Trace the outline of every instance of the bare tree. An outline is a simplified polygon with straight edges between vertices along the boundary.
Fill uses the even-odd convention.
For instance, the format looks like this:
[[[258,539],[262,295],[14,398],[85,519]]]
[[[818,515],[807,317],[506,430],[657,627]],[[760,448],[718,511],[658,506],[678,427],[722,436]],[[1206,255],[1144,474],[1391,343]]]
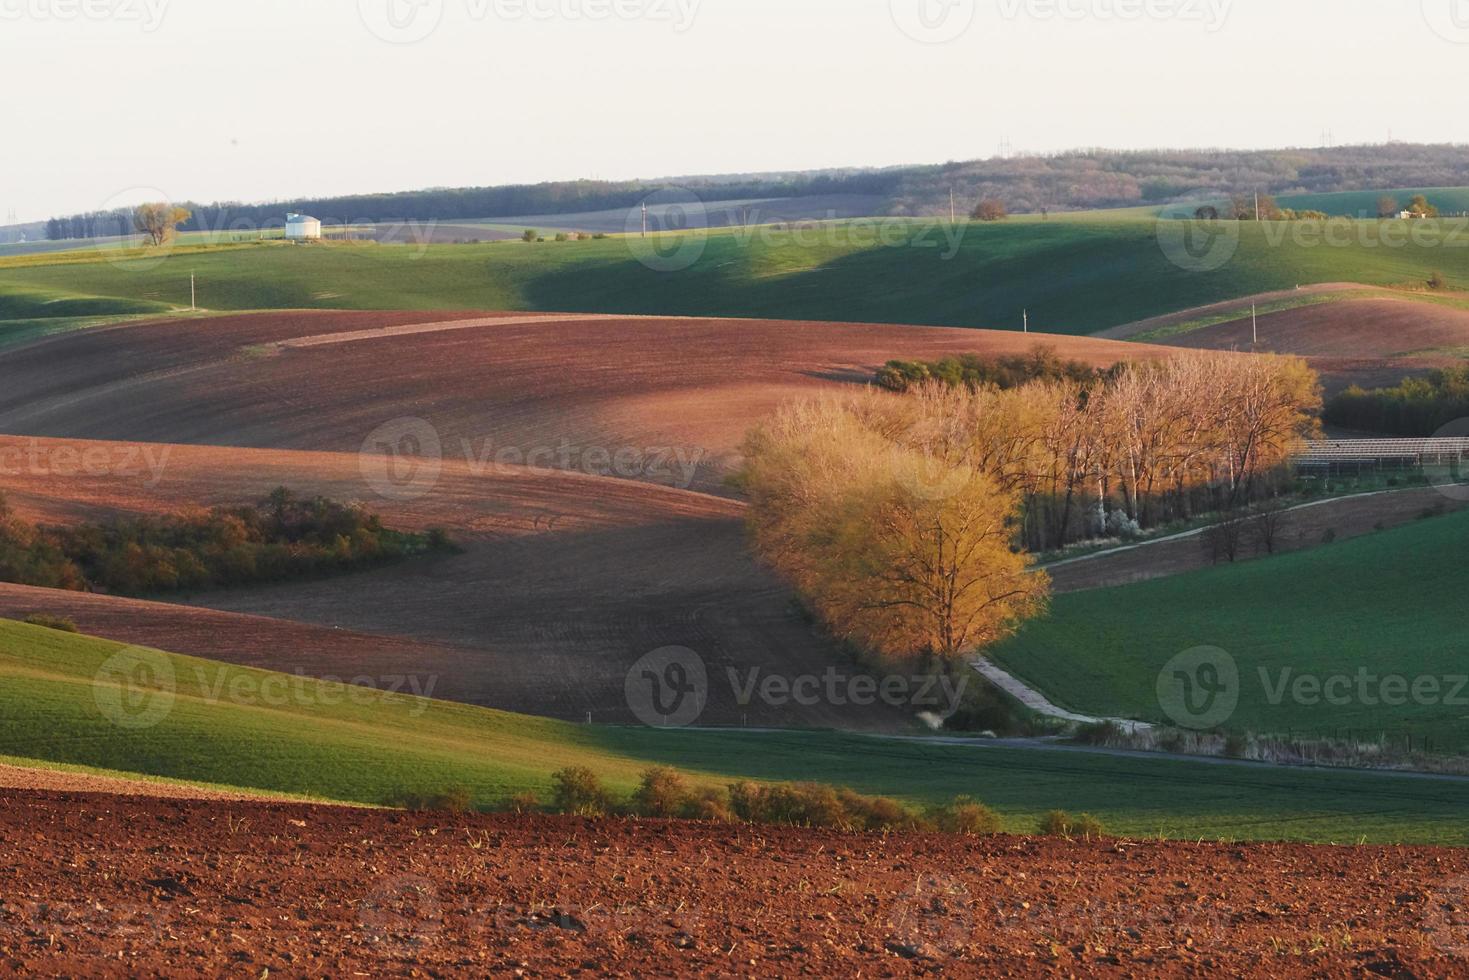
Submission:
[[[995,198],[986,198],[981,201],[972,213],[971,217],[977,220],[988,222],[1001,221],[1008,217],[1007,207],[1002,200]]]
[[[149,244],[158,247],[173,238],[179,225],[189,220],[193,216],[189,210],[163,202],[143,204],[134,210],[134,228],[148,237]]]

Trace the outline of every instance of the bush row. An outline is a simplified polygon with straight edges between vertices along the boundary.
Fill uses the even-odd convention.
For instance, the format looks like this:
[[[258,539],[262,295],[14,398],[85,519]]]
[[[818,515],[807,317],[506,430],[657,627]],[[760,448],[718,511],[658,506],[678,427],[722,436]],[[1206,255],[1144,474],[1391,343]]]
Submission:
[[[1088,385],[1112,377],[1121,369],[1117,364],[1104,372],[1078,361],[1061,359],[1052,347],[1036,344],[1028,354],[993,357],[974,355],[951,356],[935,361],[915,361],[891,360],[876,373],[876,384],[894,392],[903,392],[929,381],[939,381],[951,387],[963,385],[973,388],[988,385],[1007,391],[1034,381],[1070,381]]]
[[[550,813],[588,817],[629,816],[714,822],[761,824],[858,832],[869,831],[937,832],[974,836],[999,834],[1002,825],[999,816],[985,805],[965,795],[918,812],[886,797],[866,796],[848,789],[813,783],[767,784],[743,781],[720,787],[690,786],[680,772],[663,766],[646,770],[630,799],[618,801],[593,771],[584,767],[569,767],[553,774],[551,800],[545,804],[533,794],[519,794],[500,809],[514,813]],[[472,812],[472,794],[464,788],[438,794],[402,793],[389,802],[413,811]],[[1087,813],[1076,816],[1057,810],[1045,815],[1037,830],[1043,835],[1090,839],[1104,834],[1102,823]]]
[[[142,595],[175,591],[190,591],[318,576],[361,569],[432,551],[453,550],[446,533],[436,529],[421,535],[390,530],[363,508],[318,497],[301,501],[282,487],[258,505],[214,510],[188,515],[140,518],[62,527],[37,527],[16,517],[0,496],[0,581],[51,588]]]

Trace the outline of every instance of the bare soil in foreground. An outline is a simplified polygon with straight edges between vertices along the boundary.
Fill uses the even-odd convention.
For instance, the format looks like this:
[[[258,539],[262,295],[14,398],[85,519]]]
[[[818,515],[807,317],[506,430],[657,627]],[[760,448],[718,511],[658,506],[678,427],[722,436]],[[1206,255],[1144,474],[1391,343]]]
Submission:
[[[156,976],[789,976],[1433,976],[1469,975],[1469,851],[1399,847],[1360,848],[843,834],[780,828],[526,817],[454,816],[241,801],[203,802],[0,789],[0,969],[13,975]]]

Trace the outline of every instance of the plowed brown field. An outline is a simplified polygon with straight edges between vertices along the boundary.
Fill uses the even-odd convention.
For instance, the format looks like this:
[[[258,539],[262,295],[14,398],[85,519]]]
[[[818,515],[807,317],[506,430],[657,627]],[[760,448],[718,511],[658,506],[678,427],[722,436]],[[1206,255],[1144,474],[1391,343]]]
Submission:
[[[364,313],[258,314],[136,325],[57,338],[0,355],[0,433],[355,452],[379,426],[409,417],[428,422],[447,456],[464,460],[567,449],[570,467],[603,474],[616,469],[601,456],[677,448],[700,464],[693,485],[718,492],[736,448],[748,429],[788,397],[869,378],[890,358],[933,358],[956,353],[1016,353],[1045,342],[1070,357],[1101,365],[1163,353],[1161,349],[1112,341],[1006,332],[876,325],[674,318],[498,315],[504,325],[462,326],[482,313]],[[685,476],[648,474],[643,466],[633,476],[685,487]],[[325,335],[379,331],[378,336],[324,344]],[[445,329],[395,333],[381,329],[434,323]],[[283,346],[310,337],[312,346]]]
[[[476,474],[467,463],[445,460],[431,493],[405,501],[374,497],[358,455],[188,446],[148,446],[157,469],[124,467],[129,445],[0,437],[0,458],[13,461],[3,483],[21,515],[40,520],[129,512],[164,513],[196,506],[256,501],[277,484],[345,500],[366,500],[393,526],[412,530],[444,525],[464,552],[326,580],[179,597],[209,610],[0,585],[0,616],[42,612],[71,616],[86,632],[178,652],[311,676],[411,677],[438,697],[571,720],[634,722],[623,695],[626,672],[643,655],[665,646],[686,646],[701,655],[714,678],[706,723],[899,729],[911,720],[892,709],[829,705],[739,706],[725,676],[730,668],[799,677],[847,660],[837,646],[794,612],[789,591],[751,558],[744,544],[743,505],[732,500],[628,480],[501,466]],[[80,460],[109,462],[89,470]]]
[[[1351,848],[994,838],[884,837],[777,828],[522,817],[456,817],[243,801],[189,801],[0,790],[0,969],[13,975],[140,976],[896,976],[1355,976],[1434,977],[1464,975],[1469,959],[1469,853],[1426,848]]]
[[[1158,340],[1160,344],[1185,348],[1269,352],[1305,356],[1321,374],[1328,390],[1335,391],[1352,384],[1371,386],[1395,384],[1405,376],[1461,362],[1469,352],[1469,311],[1410,297],[1395,297],[1365,287],[1331,284],[1256,297],[1261,305],[1304,295],[1344,293],[1343,297],[1313,305],[1261,314],[1258,319],[1259,343],[1255,344],[1248,298],[1162,317],[1106,332],[1109,337],[1148,337],[1151,332],[1195,319],[1232,313],[1236,318]]]

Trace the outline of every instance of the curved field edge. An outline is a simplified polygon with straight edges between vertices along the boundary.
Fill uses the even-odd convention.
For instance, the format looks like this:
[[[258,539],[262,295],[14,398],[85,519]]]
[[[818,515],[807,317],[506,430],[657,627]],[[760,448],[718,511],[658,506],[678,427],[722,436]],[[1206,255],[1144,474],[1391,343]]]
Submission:
[[[697,236],[526,244],[391,246],[338,244],[299,246],[273,242],[214,247],[187,246],[136,261],[80,252],[0,261],[0,294],[68,295],[186,307],[190,272],[197,273],[200,306],[212,309],[490,309],[744,317],[1018,329],[1028,312],[1031,329],[1057,333],[1091,333],[1207,304],[1308,284],[1354,282],[1384,287],[1423,282],[1440,271],[1453,289],[1469,288],[1469,249],[1411,240],[1398,247],[1368,247],[1353,239],[1343,246],[1300,240],[1278,229],[1242,224],[1238,249],[1220,268],[1198,272],[1169,260],[1153,219],[1091,219],[950,224],[909,220],[821,222],[804,229],[766,227],[715,231]],[[1378,222],[1360,223],[1368,236]]]
[[[1428,739],[1434,751],[1462,751],[1469,743],[1469,672],[1461,654],[1469,643],[1469,622],[1463,614],[1461,579],[1463,543],[1469,535],[1469,513],[1460,512],[1312,549],[1131,584],[1057,596],[1047,617],[1026,625],[1016,637],[992,651],[993,659],[1061,706],[1080,713],[1168,723],[1157,694],[1160,675],[1175,656],[1204,646],[1224,650],[1239,667],[1240,703],[1220,729],[1333,737]],[[1380,695],[1383,677],[1433,678],[1439,689],[1432,699],[1410,697],[1408,704],[1393,704]],[[1330,703],[1314,685],[1342,675],[1352,679],[1346,703]],[[1302,677],[1315,678],[1298,695],[1296,686]],[[1461,675],[1467,678],[1456,699],[1453,689]],[[1367,673],[1365,698],[1356,677]]]
[[[479,805],[494,805],[521,791],[547,793],[550,773],[566,765],[588,765],[620,793],[631,791],[641,770],[651,764],[675,765],[703,783],[741,778],[830,782],[915,803],[937,802],[965,792],[983,799],[1002,812],[1007,830],[1032,831],[1040,814],[1056,807],[1094,811],[1116,832],[1133,836],[1204,837],[1350,843],[1361,841],[1467,844],[1469,833],[1455,819],[1469,804],[1469,783],[1253,767],[1222,767],[1184,761],[1080,756],[1070,753],[877,739],[843,734],[655,730],[582,726],[344,686],[132,648],[152,666],[124,691],[115,672],[120,644],[0,621],[0,752],[19,757],[244,788],[376,804],[406,791],[433,792],[465,786]],[[156,710],[164,690],[173,690],[165,711]],[[117,724],[119,703],[129,706],[125,724]]]

